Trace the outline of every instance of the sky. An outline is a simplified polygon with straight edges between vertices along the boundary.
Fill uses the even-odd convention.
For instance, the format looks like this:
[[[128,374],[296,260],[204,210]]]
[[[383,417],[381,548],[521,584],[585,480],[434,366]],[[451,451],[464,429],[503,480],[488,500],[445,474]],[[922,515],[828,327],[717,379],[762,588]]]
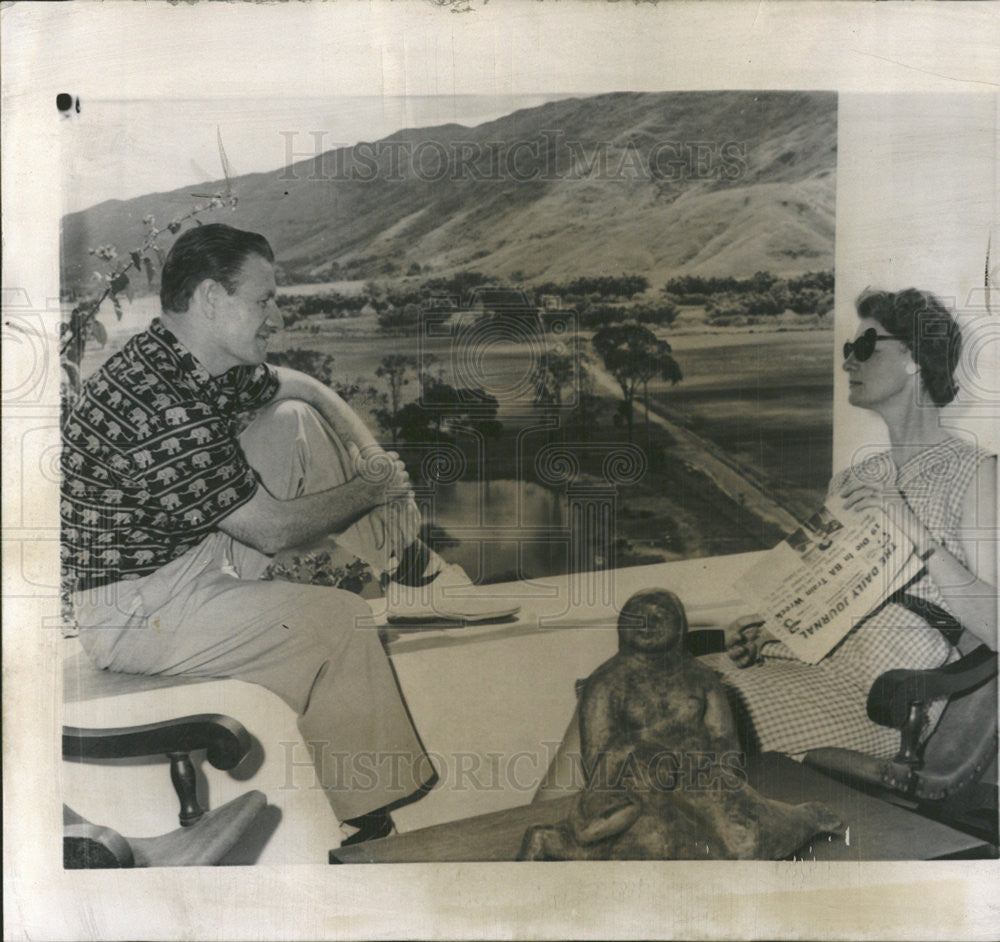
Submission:
[[[161,99],[125,100],[80,98],[79,112],[72,110],[63,120],[61,129],[64,212],[74,212],[108,199],[125,199],[221,179],[223,175],[217,142],[217,127],[233,176],[276,169],[317,153],[365,140],[376,141],[400,129],[455,123],[472,126],[566,95],[533,94],[380,96],[370,95],[333,95],[322,97],[243,97],[212,99]]]

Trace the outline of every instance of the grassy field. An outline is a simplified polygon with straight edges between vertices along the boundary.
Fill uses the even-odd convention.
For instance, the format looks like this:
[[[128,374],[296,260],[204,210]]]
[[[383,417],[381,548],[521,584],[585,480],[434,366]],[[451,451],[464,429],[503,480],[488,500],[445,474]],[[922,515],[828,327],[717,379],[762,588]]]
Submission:
[[[779,502],[797,515],[809,515],[821,504],[832,469],[832,398],[833,376],[832,330],[806,330],[681,337],[672,340],[674,353],[683,370],[685,380],[671,389],[662,384],[651,386],[651,400],[667,414],[701,436],[718,444]]]

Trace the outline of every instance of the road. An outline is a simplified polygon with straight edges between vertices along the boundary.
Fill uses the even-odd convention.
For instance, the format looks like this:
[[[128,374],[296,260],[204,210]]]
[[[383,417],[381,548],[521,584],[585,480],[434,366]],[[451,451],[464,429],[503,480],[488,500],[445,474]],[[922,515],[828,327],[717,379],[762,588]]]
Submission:
[[[764,520],[777,525],[786,533],[797,529],[799,524],[795,517],[766,493],[753,481],[746,477],[726,459],[715,444],[704,439],[661,414],[653,404],[650,409],[649,421],[666,430],[675,443],[670,450],[672,455],[706,474],[720,490]],[[621,397],[620,387],[611,375],[597,363],[591,363],[590,367],[597,385],[617,399]]]

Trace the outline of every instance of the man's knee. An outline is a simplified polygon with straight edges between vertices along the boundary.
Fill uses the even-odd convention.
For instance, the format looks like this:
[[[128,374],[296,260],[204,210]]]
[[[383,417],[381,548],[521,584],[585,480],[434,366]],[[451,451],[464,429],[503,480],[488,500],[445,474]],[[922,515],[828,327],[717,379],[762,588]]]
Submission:
[[[310,405],[300,400],[289,399],[274,403],[262,410],[240,437],[240,444],[249,463],[255,469],[269,491],[283,500],[341,484],[346,478],[346,451],[324,418]]]
[[[314,430],[325,427],[326,423],[315,409],[305,401],[294,399],[284,399],[269,405],[262,409],[242,434],[241,439],[246,451],[247,443],[254,444],[259,440],[266,441],[271,448],[278,442],[291,446],[298,441],[307,439]]]

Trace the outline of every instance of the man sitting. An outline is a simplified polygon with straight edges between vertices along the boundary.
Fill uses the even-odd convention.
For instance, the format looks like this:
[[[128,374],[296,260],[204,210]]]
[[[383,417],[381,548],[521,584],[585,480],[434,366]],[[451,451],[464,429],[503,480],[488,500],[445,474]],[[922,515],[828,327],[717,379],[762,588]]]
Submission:
[[[425,789],[435,774],[408,716],[375,626],[371,605],[357,595],[324,587],[261,579],[275,553],[329,534],[373,567],[389,588],[381,617],[478,619],[508,615],[517,609],[480,597],[460,568],[447,565],[417,539],[420,520],[405,468],[395,453],[383,451],[357,416],[336,393],[302,372],[264,365],[270,334],[281,328],[271,248],[262,236],[215,223],[192,229],[179,236],[162,268],[161,316],[108,360],[85,386],[63,423],[62,494],[63,553],[82,645],[99,668],[136,673],[237,678],[266,686],[291,705],[332,808],[354,841],[389,833],[388,808]],[[240,414],[260,411],[242,434],[236,430]]]

